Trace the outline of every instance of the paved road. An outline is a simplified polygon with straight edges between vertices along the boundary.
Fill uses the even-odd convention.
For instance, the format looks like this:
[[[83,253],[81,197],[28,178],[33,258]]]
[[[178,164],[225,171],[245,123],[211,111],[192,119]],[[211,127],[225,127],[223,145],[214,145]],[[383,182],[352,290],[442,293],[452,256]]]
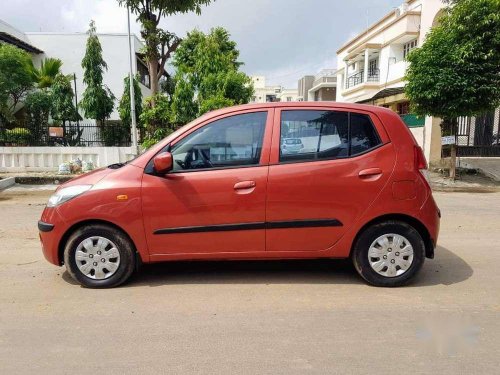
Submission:
[[[109,290],[88,290],[75,285],[64,270],[48,264],[41,255],[35,225],[48,195],[46,191],[17,191],[0,193],[0,374],[38,373],[69,374],[91,373],[194,374],[430,374],[497,374],[500,363],[500,194],[437,193],[436,197],[443,212],[442,232],[435,261],[427,261],[417,281],[412,286],[396,289],[380,289],[364,285],[347,261],[174,263],[146,267],[125,287]]]

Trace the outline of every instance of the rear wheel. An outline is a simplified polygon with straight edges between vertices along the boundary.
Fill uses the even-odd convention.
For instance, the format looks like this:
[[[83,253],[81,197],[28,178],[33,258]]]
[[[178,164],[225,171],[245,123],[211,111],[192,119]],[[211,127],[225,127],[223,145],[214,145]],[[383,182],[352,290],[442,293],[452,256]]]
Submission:
[[[367,227],[360,235],[353,248],[353,263],[359,274],[369,283],[376,286],[395,287],[408,283],[422,267],[425,257],[425,244],[417,230],[407,223],[399,221],[387,221]]]
[[[124,282],[130,277],[134,270],[135,264],[135,250],[133,245],[126,235],[119,230],[110,226],[101,224],[92,224],[78,229],[71,235],[66,245],[64,253],[64,258],[66,267],[71,276],[83,286],[93,288],[106,288],[118,286]]]

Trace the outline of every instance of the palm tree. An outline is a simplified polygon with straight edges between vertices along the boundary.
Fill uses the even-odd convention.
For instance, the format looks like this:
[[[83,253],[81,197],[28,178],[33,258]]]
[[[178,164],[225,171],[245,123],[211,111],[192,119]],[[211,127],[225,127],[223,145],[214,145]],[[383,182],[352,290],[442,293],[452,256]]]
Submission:
[[[37,67],[32,66],[32,74],[34,79],[37,84],[37,87],[42,89],[51,87],[57,75],[61,73],[62,61],[56,58],[45,58],[41,63],[40,69],[35,68]]]

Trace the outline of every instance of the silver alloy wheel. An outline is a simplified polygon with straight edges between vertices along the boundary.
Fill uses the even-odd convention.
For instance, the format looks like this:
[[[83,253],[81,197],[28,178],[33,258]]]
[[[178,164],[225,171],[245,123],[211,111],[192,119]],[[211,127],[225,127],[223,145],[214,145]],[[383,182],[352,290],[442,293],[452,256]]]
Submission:
[[[78,246],[75,253],[75,258],[76,264],[82,274],[92,279],[100,280],[109,278],[116,272],[120,264],[120,254],[115,244],[110,240],[100,236],[94,236],[84,239]]]
[[[370,265],[374,271],[383,276],[388,277],[395,277],[404,274],[410,267],[413,261],[414,252],[411,243],[404,236],[390,233],[392,234],[385,234],[377,238],[371,245],[368,252],[368,258]]]

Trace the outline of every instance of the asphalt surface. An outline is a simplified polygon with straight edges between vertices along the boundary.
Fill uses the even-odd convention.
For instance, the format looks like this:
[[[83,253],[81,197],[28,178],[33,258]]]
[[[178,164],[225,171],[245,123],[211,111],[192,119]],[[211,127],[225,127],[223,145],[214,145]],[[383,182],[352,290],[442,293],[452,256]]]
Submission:
[[[119,374],[397,374],[497,374],[500,360],[500,194],[440,193],[434,194],[443,213],[441,236],[435,260],[428,260],[416,281],[410,286],[394,289],[375,288],[364,284],[348,261],[188,262],[146,266],[123,287],[107,290],[85,289],[75,284],[64,269],[51,265],[44,260],[39,244],[36,223],[50,192],[43,190],[16,189],[0,193],[0,374],[89,374],[96,373]]]

